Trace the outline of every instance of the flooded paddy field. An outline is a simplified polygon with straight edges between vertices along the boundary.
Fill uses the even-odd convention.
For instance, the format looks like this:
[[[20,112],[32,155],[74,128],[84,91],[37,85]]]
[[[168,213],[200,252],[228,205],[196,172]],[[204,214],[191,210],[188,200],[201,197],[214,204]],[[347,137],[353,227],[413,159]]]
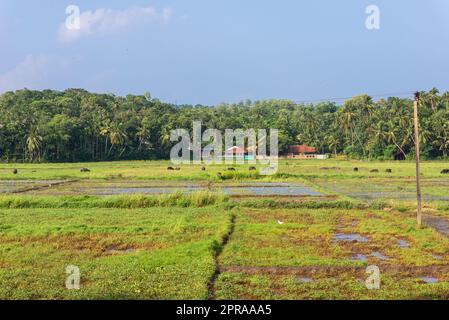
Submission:
[[[420,229],[416,227],[414,164],[406,162],[312,161],[282,160],[277,175],[265,177],[250,171],[248,166],[234,166],[234,172],[226,165],[209,166],[204,172],[201,166],[181,166],[179,171],[168,171],[169,162],[121,162],[117,163],[0,165],[0,298],[98,299],[102,298],[137,299],[324,299],[449,299],[449,177],[439,173],[449,164],[443,162],[423,163],[424,227]],[[76,292],[64,289],[65,268],[68,264],[81,267],[81,290]],[[381,290],[367,290],[365,283],[367,278],[366,269],[371,264],[380,268]],[[91,172],[79,172],[82,167],[88,168]],[[13,174],[11,169],[16,167],[19,173]]]
[[[59,185],[65,182],[64,180],[0,180],[0,194],[5,193],[18,193],[45,188],[54,186]]]
[[[362,179],[347,178],[335,180],[331,179],[313,179],[312,181],[321,187],[336,193],[364,201],[371,202],[381,200],[393,200],[412,201],[416,200],[416,183],[414,179],[407,178],[399,179],[372,178]],[[449,201],[449,178],[441,179],[443,178],[426,178],[422,180],[422,192],[424,201]]]
[[[131,195],[135,194],[154,195],[181,193],[192,193],[206,191],[221,193],[231,196],[251,196],[256,197],[271,196],[280,197],[323,196],[323,194],[306,185],[300,183],[266,182],[249,181],[221,183],[217,182],[177,181],[145,181],[117,180],[111,181],[97,180],[79,181],[62,183],[58,185],[51,185],[51,182],[40,183],[45,187],[31,190],[23,194],[34,195],[96,195],[100,196],[113,195]],[[13,183],[9,181],[0,181],[0,187],[3,183],[6,185]]]

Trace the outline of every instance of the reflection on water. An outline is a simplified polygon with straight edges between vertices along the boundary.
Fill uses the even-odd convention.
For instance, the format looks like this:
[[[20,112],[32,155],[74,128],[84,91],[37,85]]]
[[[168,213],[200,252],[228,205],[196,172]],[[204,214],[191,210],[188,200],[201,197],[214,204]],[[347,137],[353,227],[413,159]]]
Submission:
[[[112,187],[78,188],[73,191],[79,193],[85,193],[99,195],[137,194],[170,194],[178,192],[189,193],[207,190],[215,192],[222,192],[228,195],[235,196],[239,195],[256,196],[320,196],[321,194],[305,186],[299,185],[281,185],[277,183],[274,183],[270,186],[267,182],[263,185],[257,186],[251,186],[247,184],[240,186],[219,186],[208,187],[200,186],[154,187]]]
[[[34,187],[48,186],[64,182],[63,180],[3,180],[1,181],[0,182],[0,193],[9,193],[16,192],[20,190],[26,189]]]

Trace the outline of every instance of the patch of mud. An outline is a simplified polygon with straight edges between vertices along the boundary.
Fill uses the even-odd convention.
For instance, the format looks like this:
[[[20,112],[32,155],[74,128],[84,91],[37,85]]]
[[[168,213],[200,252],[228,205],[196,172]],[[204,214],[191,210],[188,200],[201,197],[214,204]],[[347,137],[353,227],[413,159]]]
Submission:
[[[178,192],[187,193],[187,194],[200,191],[207,190],[214,192],[220,192],[232,196],[251,196],[264,197],[271,196],[282,197],[325,196],[304,185],[296,183],[270,182],[243,182],[240,184],[204,183],[192,182],[187,183],[170,185],[165,182],[158,185],[153,182],[150,184],[112,183],[96,182],[87,184],[77,184],[71,187],[69,193],[78,194],[101,195],[140,194],[156,195],[163,194],[172,194]]]
[[[405,200],[409,201],[416,200],[416,194],[412,192],[358,192],[354,193],[350,192],[351,193],[344,193],[345,195],[365,201],[374,201],[383,199],[388,200],[392,199],[395,200]],[[449,197],[442,196],[428,195],[423,195],[423,201],[449,201]]]
[[[439,282],[439,280],[437,278],[433,277],[420,277],[420,281],[421,279],[424,283],[429,284],[434,284]]]
[[[449,237],[449,220],[446,219],[441,217],[427,215],[423,215],[423,223],[428,226],[434,229],[438,232],[447,237]]]
[[[405,240],[398,240],[398,244],[400,248],[410,248],[410,243]]]
[[[319,276],[338,276],[342,273],[350,273],[355,275],[359,275],[363,278],[366,274],[366,266],[313,266],[291,267],[284,266],[270,267],[244,266],[232,266],[228,265],[220,267],[220,272],[242,273],[250,275],[264,274],[265,275],[294,275],[300,277],[311,278],[313,279]],[[445,265],[435,266],[419,266],[397,265],[392,265],[381,263],[376,264],[380,268],[382,272],[387,272],[402,277],[413,277],[418,278],[425,274],[429,277],[437,278],[443,275],[449,275],[449,266]]]
[[[104,253],[106,254],[115,255],[122,254],[126,254],[133,253],[137,251],[137,249],[133,248],[120,248],[115,246],[111,246],[106,249]]]
[[[359,234],[349,234],[339,233],[334,236],[334,241],[339,242],[353,242],[366,243],[370,240],[368,238],[363,236]]]
[[[378,200],[399,200],[412,201],[416,200],[416,195],[415,191],[407,187],[407,179],[402,180],[389,180],[387,185],[384,181],[374,180],[369,183],[358,181],[345,181],[340,183],[327,181],[320,181],[318,184],[336,193],[368,202],[372,202]],[[426,201],[449,201],[449,196],[435,195],[424,193],[422,198]],[[433,181],[429,181],[429,186],[434,186]],[[440,182],[439,186],[445,186],[445,182]],[[399,183],[402,185],[397,185]]]
[[[381,260],[390,260],[390,258],[386,256],[379,252],[373,252],[371,255],[371,256]]]
[[[304,186],[290,185],[292,186],[274,186],[270,187],[266,186],[262,187],[223,187],[222,189],[225,194],[231,195],[237,195],[246,194],[258,196],[318,196],[322,194],[317,192],[309,188]]]
[[[144,194],[151,195],[168,194],[172,194],[177,192],[190,193],[196,192],[203,189],[201,189],[198,187],[182,187],[182,189],[176,188],[169,188],[147,187],[149,188],[141,187],[137,187],[125,188],[121,187],[113,188],[103,188],[100,187],[96,188],[88,188],[90,189],[78,188],[72,190],[78,194],[106,195],[115,195]]]
[[[0,180],[0,193],[20,193],[41,188],[56,186],[69,181],[65,180]]]
[[[298,277],[297,280],[299,283],[310,283],[314,282],[314,279],[307,277]]]
[[[367,260],[367,259],[366,255],[361,254],[357,254],[355,255],[350,259],[354,261],[366,262]]]

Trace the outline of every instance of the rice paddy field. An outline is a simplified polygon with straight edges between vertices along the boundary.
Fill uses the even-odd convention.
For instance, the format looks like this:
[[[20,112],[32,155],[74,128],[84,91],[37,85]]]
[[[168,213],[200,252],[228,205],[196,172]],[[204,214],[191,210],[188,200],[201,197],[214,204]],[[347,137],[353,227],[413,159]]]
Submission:
[[[416,221],[414,162],[381,162],[333,160],[281,160],[277,174],[270,176],[261,176],[248,165],[238,165],[182,166],[177,170],[167,170],[172,164],[163,161],[66,164],[0,164],[0,299],[295,299],[449,299],[449,176],[440,172],[449,167],[449,162],[422,162],[422,177],[425,227],[418,229]],[[73,291],[66,287],[67,266],[76,266],[80,272],[80,288]],[[368,289],[366,282],[370,275],[367,266],[377,266],[380,276],[380,288]]]

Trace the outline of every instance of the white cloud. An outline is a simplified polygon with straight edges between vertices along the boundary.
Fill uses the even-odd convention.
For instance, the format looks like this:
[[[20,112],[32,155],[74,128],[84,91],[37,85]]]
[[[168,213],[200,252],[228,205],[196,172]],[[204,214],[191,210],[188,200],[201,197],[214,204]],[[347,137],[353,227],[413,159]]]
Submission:
[[[39,55],[27,55],[24,60],[19,63],[12,69],[0,75],[0,92],[11,91],[25,88],[34,89],[42,89],[48,87],[53,76],[67,69],[71,65],[70,60],[59,57],[41,54]]]
[[[58,33],[59,39],[63,42],[72,42],[77,40],[82,37],[95,36],[93,35],[101,36],[110,35],[127,29],[133,26],[140,25],[149,22],[165,24],[169,22],[172,16],[172,11],[170,8],[166,8],[159,12],[154,7],[133,7],[123,10],[117,10],[101,8],[94,11],[85,11],[80,14],[80,28],[74,30],[68,29],[65,22],[60,25]]]

